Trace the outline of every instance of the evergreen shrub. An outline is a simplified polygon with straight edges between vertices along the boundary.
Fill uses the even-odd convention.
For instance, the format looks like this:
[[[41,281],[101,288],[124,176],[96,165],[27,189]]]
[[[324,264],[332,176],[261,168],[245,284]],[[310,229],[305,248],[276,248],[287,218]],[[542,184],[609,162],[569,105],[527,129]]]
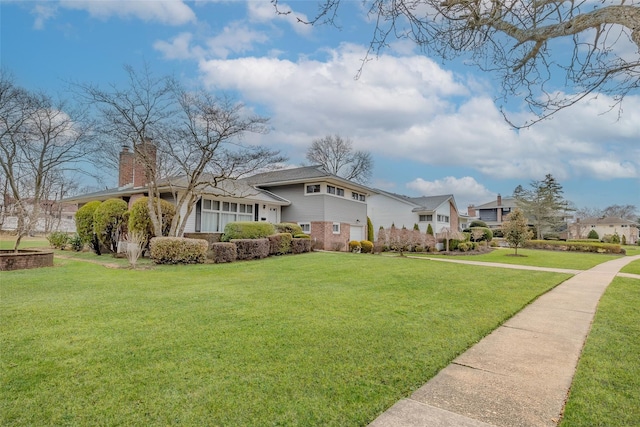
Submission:
[[[373,251],[374,245],[371,241],[367,240],[362,240],[364,241],[360,241],[361,249],[362,253],[372,253]]]
[[[274,225],[276,233],[288,233],[292,235],[292,236],[303,233],[301,226],[296,223],[278,223]]]
[[[230,222],[225,226],[224,233],[221,240],[224,241],[230,241],[236,239],[265,239],[270,235],[275,234],[275,228],[273,224],[265,222],[259,222],[241,221],[239,222]]]
[[[113,253],[117,252],[117,245],[121,234],[126,231],[125,218],[128,206],[124,200],[115,198],[106,200],[95,209],[93,221],[94,230],[100,242],[108,248]]]
[[[129,212],[128,223],[128,229],[129,231],[142,233],[146,238],[146,242],[155,237],[154,229],[149,212],[148,203],[148,197],[141,197],[133,203]],[[160,204],[161,208],[162,236],[166,236],[169,234],[172,220],[176,213],[176,208],[172,203],[161,199]],[[157,198],[154,202],[154,207],[157,202]]]
[[[214,263],[223,263],[232,262],[237,259],[237,248],[235,244],[230,242],[216,242],[211,245],[211,257]]]
[[[208,244],[206,240],[198,239],[190,239],[182,237],[153,237],[150,242],[150,258],[157,264],[188,264],[205,263]]]
[[[93,201],[87,203],[78,209],[75,215],[76,231],[85,244],[91,242],[94,232],[94,215],[96,208],[103,202],[97,201]]]
[[[67,233],[57,231],[51,233],[47,236],[47,240],[52,248],[63,250],[65,249],[69,241],[69,237]]]
[[[270,248],[270,244],[269,239],[265,237],[265,238],[235,239],[230,242],[235,244],[237,249],[237,259],[242,260],[261,259],[269,256]]]
[[[360,253],[362,249],[362,247],[359,241],[350,241],[349,244],[349,251],[351,252],[355,252]]]
[[[309,237],[309,235],[304,238],[293,238],[291,244],[291,250],[293,254],[299,254],[303,253],[310,252],[312,247],[312,242]]]
[[[291,251],[291,247],[292,235],[288,232],[281,232],[268,236],[270,247],[270,255],[283,255],[288,253]]]

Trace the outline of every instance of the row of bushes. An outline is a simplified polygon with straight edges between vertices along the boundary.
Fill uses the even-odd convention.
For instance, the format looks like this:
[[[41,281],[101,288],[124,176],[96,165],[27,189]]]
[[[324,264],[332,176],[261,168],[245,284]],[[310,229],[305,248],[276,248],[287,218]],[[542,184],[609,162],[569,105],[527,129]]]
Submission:
[[[530,249],[559,250],[557,251],[570,251],[617,254],[626,254],[626,250],[617,244],[604,243],[598,242],[572,241],[559,241],[537,240],[530,240],[523,247]]]
[[[304,234],[297,224],[287,223],[275,224],[259,222],[235,222],[227,224],[220,242],[211,243],[211,248],[205,239],[158,237],[151,239],[150,252],[151,259],[158,264],[203,263],[208,256],[214,263],[232,262],[238,260],[262,259],[271,255],[298,254],[311,251],[311,241],[308,235]]]

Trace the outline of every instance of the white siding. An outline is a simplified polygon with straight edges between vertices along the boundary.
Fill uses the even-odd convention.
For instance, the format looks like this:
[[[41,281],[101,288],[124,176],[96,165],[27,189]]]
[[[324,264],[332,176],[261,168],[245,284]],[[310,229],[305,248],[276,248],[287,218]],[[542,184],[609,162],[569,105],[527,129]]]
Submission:
[[[416,206],[381,194],[370,195],[367,201],[367,213],[373,224],[374,231],[374,235],[377,239],[377,233],[380,227],[389,228],[393,224],[400,229],[403,226],[411,228],[418,222],[419,218],[417,214],[411,211]],[[421,230],[426,231],[427,224],[422,223]]]

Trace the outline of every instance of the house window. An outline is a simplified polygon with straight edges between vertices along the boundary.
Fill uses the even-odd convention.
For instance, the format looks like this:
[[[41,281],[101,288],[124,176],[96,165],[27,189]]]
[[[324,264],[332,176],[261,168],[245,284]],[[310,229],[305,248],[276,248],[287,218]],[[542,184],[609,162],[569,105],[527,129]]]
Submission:
[[[433,215],[429,214],[430,215],[419,215],[419,222],[429,222],[433,220]]]
[[[449,216],[443,215],[438,215],[437,217],[437,221],[440,222],[449,222]]]
[[[320,193],[320,185],[318,184],[314,184],[316,185],[307,185],[306,188],[306,193],[310,194],[311,193]]]
[[[333,234],[340,234],[340,223],[333,223],[332,228],[333,230]]]
[[[360,193],[352,192],[352,199],[355,200],[361,201],[365,201],[365,195]]]
[[[336,194],[336,187],[328,185],[327,188],[327,193],[332,194]]]
[[[337,192],[335,193],[339,196],[344,197],[344,193],[345,195],[344,189],[341,188],[337,188],[336,190]]]
[[[301,228],[303,233],[308,234],[310,234],[310,223],[298,223],[298,224]]]
[[[254,208],[253,204],[238,203],[232,202],[221,202],[216,200],[206,199],[202,199],[201,226],[201,232],[218,232],[223,231],[226,224],[230,222],[241,221],[253,221],[253,212]]]

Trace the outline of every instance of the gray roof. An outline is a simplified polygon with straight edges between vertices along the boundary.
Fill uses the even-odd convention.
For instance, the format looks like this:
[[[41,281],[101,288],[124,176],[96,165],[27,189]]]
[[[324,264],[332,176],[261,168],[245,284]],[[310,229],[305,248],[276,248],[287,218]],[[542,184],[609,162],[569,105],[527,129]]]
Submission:
[[[517,207],[517,200],[514,198],[507,198],[503,197],[501,200],[501,205],[499,206],[498,207],[497,200],[481,205],[475,207],[476,210],[481,209],[495,209],[499,207],[507,208],[512,208]]]
[[[326,171],[321,165],[314,165],[288,169],[281,169],[273,171],[256,174],[245,178],[241,180],[253,185],[263,187],[269,187],[283,185],[296,184],[308,182],[325,181],[329,180],[353,187],[358,188],[364,192],[373,193],[377,191],[358,183],[343,178]]]
[[[602,218],[594,217],[589,218],[579,219],[580,223],[587,224],[605,225],[622,224],[632,225],[638,226],[638,223],[633,221],[617,217],[606,217]]]
[[[264,202],[274,203],[282,205],[289,205],[291,202],[266,190],[257,188],[241,180],[227,179],[216,182],[209,183],[210,176],[205,176],[196,191],[196,194],[214,196],[225,196],[234,198],[244,198]],[[135,187],[130,185],[122,187],[109,189],[101,191],[70,197],[64,200],[64,202],[83,203],[95,200],[103,201],[112,198],[127,197],[138,194],[144,194],[148,193],[148,187]],[[164,194],[169,193],[173,190],[177,190],[184,189],[187,184],[187,180],[186,176],[177,176],[158,180],[158,187],[160,192]]]
[[[454,207],[456,208],[454,198],[452,194],[446,194],[448,195],[426,196],[414,198],[409,199],[415,203],[418,207],[412,210],[416,212],[421,210],[428,211],[434,211],[440,206],[450,200],[454,202]]]
[[[440,206],[450,200],[452,201],[457,212],[457,208],[453,194],[431,196],[411,197],[399,194],[376,189],[377,192],[406,202],[414,206],[412,210],[414,212],[429,211],[435,211]]]

